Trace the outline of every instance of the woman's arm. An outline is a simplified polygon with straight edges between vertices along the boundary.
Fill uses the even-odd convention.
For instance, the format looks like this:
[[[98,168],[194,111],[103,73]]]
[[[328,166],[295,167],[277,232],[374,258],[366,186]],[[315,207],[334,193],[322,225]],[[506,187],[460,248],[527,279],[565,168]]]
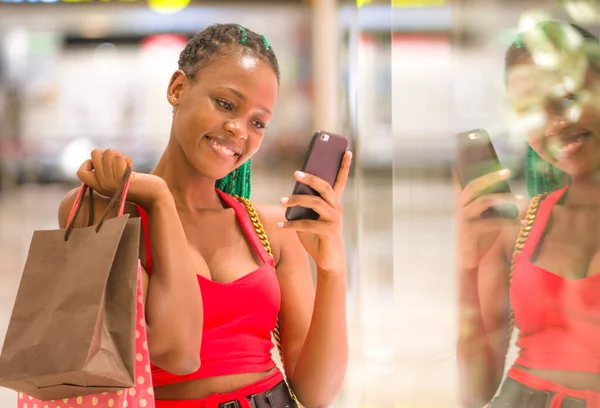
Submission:
[[[492,399],[503,377],[506,354],[509,344],[508,318],[509,302],[509,271],[501,233],[493,246],[483,257],[478,267],[473,269],[460,269],[458,277],[459,289],[459,334],[457,344],[461,406],[480,408]]]
[[[346,316],[346,288],[345,265],[339,265],[343,273],[332,273],[321,270],[317,271],[316,294],[313,283],[308,255],[300,242],[296,231],[277,228],[276,223],[284,220],[284,211],[274,206],[259,206],[258,209],[272,243],[277,263],[277,273],[282,294],[280,321],[284,368],[290,384],[303,406],[310,408],[327,407],[333,403],[340,389],[345,376],[348,354]]]
[[[200,349],[202,336],[203,318],[202,299],[195,272],[208,265],[189,253],[187,240],[177,212],[174,201],[165,183],[157,177],[144,174],[133,173],[128,198],[139,202],[148,213],[150,242],[152,247],[153,265],[151,276],[144,272],[143,277],[145,305],[150,356],[153,363],[167,371],[181,375],[196,372],[200,365]],[[59,208],[59,224],[63,229],[79,190],[73,190],[66,195]],[[94,194],[94,223],[98,222],[105,210],[109,201],[107,197]],[[89,201],[87,196],[74,226],[76,228],[87,226]],[[94,171],[101,173],[102,164],[97,152],[94,152]],[[96,188],[95,175],[80,175],[87,184]],[[125,211],[134,216],[138,216],[136,206],[128,202]],[[100,192],[107,195],[103,188],[97,187]]]
[[[195,372],[199,369],[203,322],[203,311],[202,298],[196,274],[203,268],[207,268],[206,264],[189,253],[188,242],[171,194],[165,186],[165,190],[158,194],[151,205],[147,207],[150,244],[153,261],[153,268],[149,279],[145,306],[148,331],[148,340],[151,359],[157,366],[175,374],[183,375]]]

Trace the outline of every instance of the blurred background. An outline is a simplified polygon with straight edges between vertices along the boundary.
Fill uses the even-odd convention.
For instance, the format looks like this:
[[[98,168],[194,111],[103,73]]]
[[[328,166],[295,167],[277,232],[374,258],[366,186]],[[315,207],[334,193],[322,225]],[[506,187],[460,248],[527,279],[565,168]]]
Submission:
[[[262,148],[255,158],[253,200],[275,203],[293,188],[292,172],[300,166],[311,136],[317,128],[343,134],[350,138],[355,157],[351,178],[344,198],[348,266],[348,312],[351,353],[346,381],[335,408],[456,407],[453,187],[450,180],[455,132],[478,128],[488,129],[503,163],[518,175],[523,163],[524,141],[511,130],[502,82],[503,52],[515,35],[520,13],[536,7],[561,17],[565,9],[549,0],[387,0],[260,0],[228,1],[179,0],[167,2],[160,0],[0,0],[0,260],[0,342],[4,337],[33,230],[57,228],[57,207],[64,194],[77,183],[76,170],[94,148],[114,148],[132,157],[136,171],[150,171],[167,143],[172,112],[166,98],[166,86],[188,37],[216,22],[236,22],[267,36],[279,58],[282,77],[279,103]],[[14,393],[0,388],[0,407],[15,406]]]

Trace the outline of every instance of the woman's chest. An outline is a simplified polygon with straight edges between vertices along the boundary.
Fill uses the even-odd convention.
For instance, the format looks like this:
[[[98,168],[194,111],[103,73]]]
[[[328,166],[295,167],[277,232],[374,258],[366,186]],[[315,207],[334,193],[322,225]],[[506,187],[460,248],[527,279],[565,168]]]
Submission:
[[[231,213],[226,215],[212,218],[207,217],[185,222],[184,218],[182,221],[188,242],[190,256],[192,256],[194,261],[205,263],[208,268],[198,270],[198,275],[215,282],[224,283],[233,282],[258,269],[263,263],[252,236],[252,231],[247,231],[236,221],[235,214]]]
[[[569,280],[583,279],[600,273],[600,216],[599,212],[577,213],[567,210],[556,208],[550,221],[546,227],[534,252],[531,260],[536,266]]]

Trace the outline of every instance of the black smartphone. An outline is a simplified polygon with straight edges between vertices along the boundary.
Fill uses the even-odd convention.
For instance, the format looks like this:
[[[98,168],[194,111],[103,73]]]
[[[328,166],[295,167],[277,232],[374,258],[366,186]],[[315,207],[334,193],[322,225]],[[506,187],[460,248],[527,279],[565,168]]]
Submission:
[[[333,186],[342,162],[343,157],[348,147],[348,140],[343,136],[324,131],[317,131],[312,137],[305,159],[302,169],[302,171],[320,178],[324,180]],[[310,208],[296,206],[287,208],[285,216],[288,221],[299,220],[304,219],[317,220],[320,215]],[[303,183],[296,182],[292,195],[300,195],[304,194],[311,195],[320,196],[318,192]]]
[[[463,188],[473,180],[486,174],[502,170],[503,168],[499,160],[489,135],[484,129],[469,130],[471,131],[462,132],[457,135],[458,154],[456,165],[456,172],[462,187]],[[491,207],[481,213],[481,218],[516,218],[518,215],[518,208],[513,203],[499,206]],[[497,193],[511,193],[510,187],[505,179],[486,189],[481,195]]]

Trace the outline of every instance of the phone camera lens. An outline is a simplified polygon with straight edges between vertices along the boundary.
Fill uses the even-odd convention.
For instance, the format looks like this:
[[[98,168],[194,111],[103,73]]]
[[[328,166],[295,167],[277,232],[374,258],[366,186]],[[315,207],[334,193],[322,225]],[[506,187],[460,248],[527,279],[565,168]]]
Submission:
[[[478,139],[478,134],[476,133],[470,133],[468,136],[469,139],[472,140]]]
[[[329,139],[329,135],[325,134],[322,134],[321,136],[321,140],[325,141],[326,143]]]

